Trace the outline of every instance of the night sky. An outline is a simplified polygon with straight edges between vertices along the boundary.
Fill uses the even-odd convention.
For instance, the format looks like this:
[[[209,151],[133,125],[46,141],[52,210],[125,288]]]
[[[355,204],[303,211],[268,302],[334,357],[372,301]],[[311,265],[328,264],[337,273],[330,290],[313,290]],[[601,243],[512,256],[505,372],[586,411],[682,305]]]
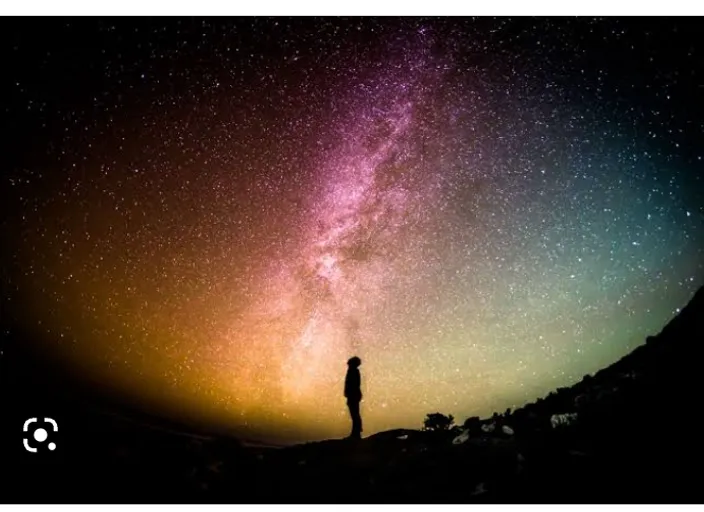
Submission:
[[[346,435],[350,425],[342,393],[347,358],[362,357],[364,435],[395,427],[418,428],[427,412],[451,413],[459,420],[519,406],[610,364],[658,332],[704,281],[704,101],[704,58],[698,18],[243,19],[7,19],[2,19],[3,216],[3,310],[35,335],[34,343],[61,356],[70,367],[118,387],[129,399],[152,403],[161,414],[180,414],[258,434],[303,439]]]

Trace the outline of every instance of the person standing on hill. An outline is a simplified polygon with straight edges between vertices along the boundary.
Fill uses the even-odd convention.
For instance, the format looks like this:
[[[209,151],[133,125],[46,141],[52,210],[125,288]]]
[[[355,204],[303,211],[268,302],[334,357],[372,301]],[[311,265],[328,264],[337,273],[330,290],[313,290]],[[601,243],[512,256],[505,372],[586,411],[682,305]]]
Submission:
[[[345,380],[344,396],[347,400],[347,404],[352,421],[352,430],[349,439],[361,439],[362,425],[362,421],[360,413],[360,403],[362,399],[361,384],[361,376],[358,368],[361,364],[360,358],[355,356],[349,359],[347,363],[348,368]]]

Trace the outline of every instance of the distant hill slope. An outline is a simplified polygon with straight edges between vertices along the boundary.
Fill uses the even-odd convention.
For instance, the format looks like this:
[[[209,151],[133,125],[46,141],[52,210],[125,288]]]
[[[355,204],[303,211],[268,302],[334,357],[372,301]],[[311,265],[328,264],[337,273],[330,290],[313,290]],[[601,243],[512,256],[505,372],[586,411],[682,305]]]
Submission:
[[[698,290],[690,301],[658,334],[648,337],[645,344],[641,345],[614,363],[592,375],[585,376],[583,380],[573,386],[559,389],[533,404],[529,404],[516,411],[519,416],[526,411],[544,411],[551,414],[575,412],[597,403],[604,405],[609,400],[646,400],[649,413],[666,414],[673,413],[676,407],[692,407],[698,400],[699,374],[704,354],[704,286]]]

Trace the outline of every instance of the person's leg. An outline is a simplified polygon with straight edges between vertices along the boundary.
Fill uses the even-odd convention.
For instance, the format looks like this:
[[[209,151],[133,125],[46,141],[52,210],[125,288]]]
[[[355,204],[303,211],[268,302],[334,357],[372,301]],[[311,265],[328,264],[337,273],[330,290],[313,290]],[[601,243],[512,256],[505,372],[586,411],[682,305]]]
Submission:
[[[350,401],[349,405],[350,409],[350,413],[352,418],[352,437],[360,437],[362,429],[360,411],[360,401]]]
[[[355,420],[354,405],[354,401],[348,399],[347,402],[348,409],[350,414],[350,418],[352,422],[352,428],[350,436],[351,438],[354,432]]]
[[[358,401],[356,410],[357,414],[358,428],[358,432],[360,436],[363,431],[362,425],[361,408],[361,403],[359,402]]]

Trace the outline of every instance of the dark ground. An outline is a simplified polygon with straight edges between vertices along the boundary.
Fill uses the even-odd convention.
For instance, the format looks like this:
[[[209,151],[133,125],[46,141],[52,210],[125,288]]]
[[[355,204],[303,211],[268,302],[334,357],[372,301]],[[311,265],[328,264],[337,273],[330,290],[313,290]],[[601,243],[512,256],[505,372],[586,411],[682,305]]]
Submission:
[[[6,339],[0,372],[3,408],[0,412],[2,435],[0,502],[11,503],[282,503],[702,503],[700,463],[704,454],[699,410],[701,365],[704,339],[704,290],[700,290],[690,304],[658,335],[615,364],[569,388],[561,389],[519,410],[486,419],[471,428],[468,442],[453,443],[463,428],[448,432],[398,431],[380,433],[359,441],[333,440],[281,448],[253,447],[233,438],[195,434],[141,418],[135,421],[125,411],[97,411],[95,400],[64,377],[54,374],[33,356]],[[54,452],[27,453],[21,446],[22,424],[26,417],[52,414],[62,428],[52,436],[58,447]],[[554,413],[577,413],[576,423],[554,428],[549,421]],[[478,430],[478,425],[510,425],[513,435]]]

